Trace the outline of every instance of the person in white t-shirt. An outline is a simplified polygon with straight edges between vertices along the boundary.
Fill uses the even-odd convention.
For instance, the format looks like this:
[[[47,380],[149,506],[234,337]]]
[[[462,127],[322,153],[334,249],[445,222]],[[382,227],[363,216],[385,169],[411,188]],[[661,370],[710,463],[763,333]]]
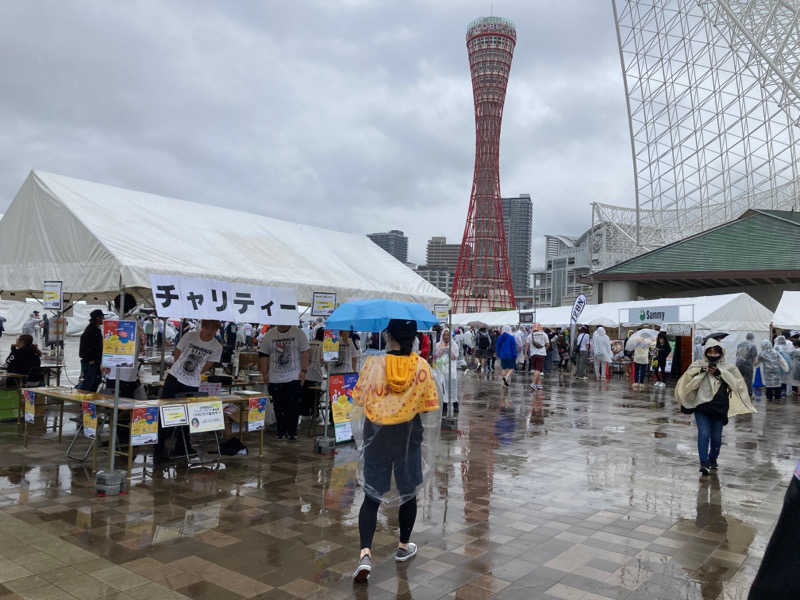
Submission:
[[[530,386],[534,390],[538,390],[543,389],[542,382],[542,373],[544,370],[544,364],[545,358],[549,349],[549,340],[547,334],[545,334],[540,323],[534,323],[532,331],[528,339],[528,352],[530,359],[533,372],[533,380]]]
[[[359,362],[361,357],[361,353],[349,331],[341,330],[339,333],[340,337],[339,354],[336,361],[328,363],[328,371],[329,375],[352,373],[359,373]]]
[[[575,341],[575,350],[577,354],[577,363],[576,378],[579,379],[586,380],[586,369],[588,361],[589,351],[589,345],[591,337],[587,326],[581,326]]]
[[[278,439],[296,440],[299,410],[303,394],[302,390],[308,370],[309,358],[309,341],[305,334],[296,326],[271,326],[259,344],[260,368],[264,381],[268,388],[275,410]]]
[[[180,394],[193,394],[198,392],[202,374],[221,360],[222,346],[215,337],[221,321],[213,320],[202,320],[199,329],[192,330],[182,335],[173,354],[174,362],[167,375],[160,395],[161,399],[174,398]],[[188,454],[195,454],[191,446],[188,426],[174,427],[164,431],[159,423],[159,439],[155,455],[159,457],[182,455],[184,449],[176,446],[178,430],[183,429]]]

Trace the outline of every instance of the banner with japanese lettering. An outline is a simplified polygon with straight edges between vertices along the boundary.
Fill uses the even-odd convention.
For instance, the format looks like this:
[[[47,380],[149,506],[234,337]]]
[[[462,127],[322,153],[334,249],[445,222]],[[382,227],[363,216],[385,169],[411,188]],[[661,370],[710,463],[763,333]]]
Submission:
[[[207,279],[186,277],[174,275],[151,274],[150,278],[155,308],[159,317],[199,319],[211,319],[241,323],[255,323],[279,325],[299,325],[296,297],[296,288],[278,288]]]

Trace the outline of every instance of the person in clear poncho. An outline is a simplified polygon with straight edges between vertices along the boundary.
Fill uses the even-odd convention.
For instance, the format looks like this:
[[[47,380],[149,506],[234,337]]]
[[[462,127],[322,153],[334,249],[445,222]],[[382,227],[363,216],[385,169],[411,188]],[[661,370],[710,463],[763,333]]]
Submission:
[[[781,355],[774,349],[768,340],[762,340],[761,347],[757,358],[757,362],[761,367],[761,376],[766,392],[767,400],[775,400],[779,399],[780,393],[780,387],[784,380],[784,373],[788,371],[788,365]]]
[[[783,358],[787,365],[791,365],[792,360],[791,355],[794,349],[793,344],[783,335],[778,335],[774,341],[774,348],[779,355]],[[782,372],[784,376],[781,385],[781,397],[786,397],[788,391],[791,391],[791,375],[790,368]]]
[[[746,339],[737,345],[736,356],[736,365],[745,381],[748,386],[749,395],[752,399],[753,393],[752,387],[754,376],[755,363],[758,356],[758,350],[754,342],[754,333],[746,333]]]
[[[430,453],[435,451],[441,416],[436,385],[428,363],[411,351],[416,332],[416,321],[392,319],[386,329],[388,353],[384,355],[369,357],[363,366],[352,394],[353,402],[351,417],[354,438],[361,455],[359,479],[366,493],[359,513],[360,559],[353,576],[355,583],[366,583],[372,569],[372,543],[376,527],[378,510],[382,501],[388,504],[399,504],[400,540],[394,559],[399,562],[407,561],[417,553],[417,546],[409,541],[417,513],[416,494],[432,464]],[[428,455],[428,461],[423,461],[423,454]]]
[[[458,413],[458,404],[457,366],[459,351],[456,343],[451,343],[450,329],[446,328],[442,331],[440,342],[436,343],[433,356],[436,381],[439,385],[440,393],[445,408],[449,401],[450,397],[452,397],[454,411]],[[448,393],[449,387],[453,389]]]
[[[594,367],[597,380],[605,380],[607,367],[613,358],[611,346],[611,341],[604,328],[601,326],[596,329],[592,339],[592,344],[594,356]]]
[[[682,412],[686,414],[694,414],[698,432],[698,450],[701,474],[705,476],[718,469],[717,460],[721,449],[722,431],[731,416],[756,412],[750,401],[745,381],[736,367],[725,362],[723,348],[719,341],[711,338],[704,345],[704,358],[691,364],[679,380],[675,389],[675,397],[680,403]]]

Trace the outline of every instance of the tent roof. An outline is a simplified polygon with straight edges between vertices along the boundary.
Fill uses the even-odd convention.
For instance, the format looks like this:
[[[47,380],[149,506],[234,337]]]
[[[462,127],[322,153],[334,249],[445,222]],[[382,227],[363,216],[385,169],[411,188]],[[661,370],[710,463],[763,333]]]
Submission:
[[[337,292],[340,301],[356,298],[384,297],[430,304],[450,302],[447,296],[363,235],[345,233],[279,220],[259,215],[100,184],[39,171],[31,171],[0,223],[0,294],[20,296],[41,290],[43,279],[63,280],[65,293],[97,298],[118,294],[120,275],[126,288],[134,288],[141,298],[149,298],[150,273],[176,274],[279,287],[297,287],[297,302],[310,303],[313,291]]]
[[[579,321],[582,324],[610,327],[618,327],[620,323],[620,309],[683,305],[694,305],[694,322],[698,330],[745,331],[768,331],[773,314],[765,307],[745,293],[730,294],[689,298],[668,298],[586,305]],[[519,323],[519,311],[504,312],[461,314],[453,316],[453,324],[464,325],[471,321],[482,321],[491,326]],[[564,327],[569,325],[570,321],[571,306],[536,308],[536,320],[545,326],[556,327]],[[691,308],[685,307],[680,310],[681,322],[692,322]],[[627,316],[623,313],[623,324]],[[521,312],[534,312],[530,310]]]
[[[784,291],[773,317],[773,327],[780,329],[800,329],[800,291]]]

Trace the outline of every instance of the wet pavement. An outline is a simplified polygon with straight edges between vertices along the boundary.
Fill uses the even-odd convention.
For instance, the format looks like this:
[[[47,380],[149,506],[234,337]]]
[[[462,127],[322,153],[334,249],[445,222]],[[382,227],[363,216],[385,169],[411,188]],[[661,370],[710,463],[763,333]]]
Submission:
[[[421,496],[413,541],[420,545],[419,555],[404,565],[392,561],[397,532],[396,510],[381,510],[375,542],[375,567],[368,586],[353,587],[350,576],[358,554],[357,517],[362,495],[355,482],[353,454],[345,444],[334,457],[314,454],[311,438],[302,436],[296,444],[269,439],[264,457],[227,457],[215,467],[155,469],[138,456],[129,493],[115,498],[95,498],[91,473],[63,457],[69,435],[60,446],[51,433],[34,439],[25,451],[12,423],[0,427],[0,600],[19,598],[188,598],[205,599],[275,598],[532,599],[744,599],[776,519],[799,451],[800,404],[759,402],[757,415],[738,417],[725,428],[719,475],[701,479],[697,471],[695,427],[689,417],[680,414],[668,388],[661,392],[633,393],[623,382],[576,382],[551,376],[543,391],[529,392],[526,376],[516,376],[509,391],[498,382],[464,374],[458,386],[462,397],[457,431],[443,432],[435,475]]]

